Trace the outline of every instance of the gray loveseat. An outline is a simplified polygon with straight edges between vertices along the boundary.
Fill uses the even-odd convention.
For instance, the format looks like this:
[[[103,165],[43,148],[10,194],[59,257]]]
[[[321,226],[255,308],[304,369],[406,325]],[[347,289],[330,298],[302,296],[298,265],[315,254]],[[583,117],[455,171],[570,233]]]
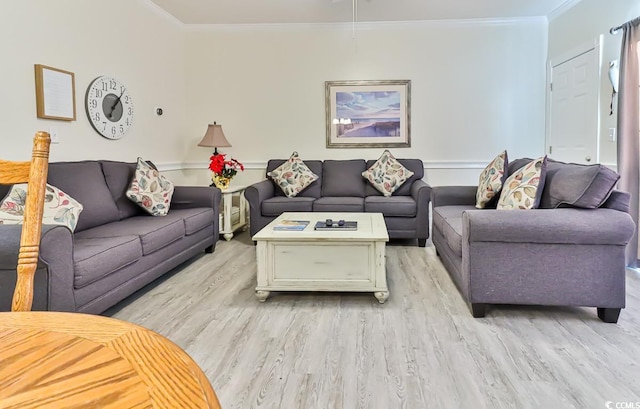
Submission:
[[[476,186],[443,186],[432,188],[433,223],[432,238],[436,251],[462,295],[469,304],[474,317],[483,317],[488,304],[516,304],[597,307],[598,316],[605,322],[617,322],[620,311],[625,305],[625,247],[635,231],[635,226],[629,214],[629,194],[615,190],[605,195],[599,207],[590,209],[561,205],[566,207],[526,210],[475,209]],[[554,202],[550,198],[556,193],[573,191],[577,196],[585,192],[579,186],[580,173],[587,172],[592,186],[609,183],[595,174],[596,167],[549,162],[540,206]],[[509,167],[509,175],[523,163],[517,161]],[[580,200],[586,201],[584,193]]]
[[[40,250],[40,265],[35,276],[34,310],[76,311],[88,313],[100,313],[190,258],[203,251],[212,252],[218,238],[218,218],[221,193],[217,188],[176,186],[167,216],[157,217],[149,215],[126,197],[125,193],[135,169],[135,164],[112,161],[53,162],[49,166],[48,183],[57,187],[81,203],[84,209],[80,215],[74,234],[67,227],[56,225],[44,225]],[[9,311],[16,278],[16,267],[21,225],[0,225],[0,311]],[[8,186],[0,186],[0,197],[4,197],[9,190]]]
[[[424,247],[429,236],[429,205],[431,190],[430,186],[422,180],[424,173],[423,162],[418,159],[397,159],[401,164],[415,174],[390,196],[385,197],[362,177],[362,173],[372,165],[376,160],[305,160],[304,162],[319,178],[294,198],[286,197],[278,186],[270,179],[264,180],[248,187],[244,194],[250,206],[250,235],[254,235],[283,212],[378,212],[383,214],[390,239],[417,239],[419,246]],[[286,160],[270,160],[267,165],[267,173],[281,165]]]

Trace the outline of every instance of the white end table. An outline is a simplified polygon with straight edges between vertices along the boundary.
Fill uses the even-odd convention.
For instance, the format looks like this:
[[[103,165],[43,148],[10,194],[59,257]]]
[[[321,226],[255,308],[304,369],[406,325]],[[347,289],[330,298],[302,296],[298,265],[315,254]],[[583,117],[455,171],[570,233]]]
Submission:
[[[241,228],[244,232],[247,228],[247,202],[243,195],[246,186],[231,186],[225,190],[221,190],[222,198],[221,212],[219,216],[220,233],[228,241],[232,239],[235,231]],[[236,198],[236,202],[234,205],[234,198]]]

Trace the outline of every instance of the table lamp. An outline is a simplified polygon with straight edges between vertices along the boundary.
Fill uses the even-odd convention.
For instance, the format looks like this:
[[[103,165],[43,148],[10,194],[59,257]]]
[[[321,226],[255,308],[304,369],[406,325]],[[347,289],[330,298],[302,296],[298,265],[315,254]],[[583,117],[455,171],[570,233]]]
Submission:
[[[198,146],[207,147],[214,147],[214,151],[213,155],[218,155],[217,147],[230,147],[232,146],[227,140],[222,129],[222,126],[214,122],[214,124],[209,124],[206,132],[203,138],[198,144]]]

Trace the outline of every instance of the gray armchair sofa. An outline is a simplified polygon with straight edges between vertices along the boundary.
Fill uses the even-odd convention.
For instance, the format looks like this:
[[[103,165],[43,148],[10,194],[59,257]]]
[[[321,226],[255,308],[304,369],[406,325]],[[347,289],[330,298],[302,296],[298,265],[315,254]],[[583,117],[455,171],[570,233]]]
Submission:
[[[81,203],[84,209],[80,215],[74,234],[67,227],[56,225],[44,225],[40,249],[40,264],[35,276],[34,310],[75,311],[89,313],[100,313],[202,251],[212,252],[218,239],[218,219],[221,193],[217,188],[176,186],[168,215],[160,217],[151,216],[127,198],[125,193],[135,170],[135,163],[108,161],[53,162],[49,166],[48,183],[57,187]],[[0,311],[9,311],[16,278],[16,268],[21,225],[0,225]],[[0,197],[4,197],[9,190],[8,186],[0,186]]]
[[[627,193],[614,190],[600,207],[591,209],[570,207],[546,209],[516,210],[475,209],[476,186],[445,186],[432,188],[433,223],[432,238],[436,251],[465,300],[469,303],[474,317],[483,317],[488,304],[516,304],[596,307],[599,318],[606,322],[617,322],[620,311],[625,305],[625,247],[635,231],[635,226],[629,214],[629,197]],[[548,178],[544,186],[543,199],[547,189],[554,189],[554,181]]]
[[[423,162],[418,159],[397,159],[401,164],[415,174],[389,197],[385,197],[362,177],[362,172],[372,166],[375,160],[359,160],[305,160],[304,162],[319,178],[294,198],[287,198],[271,179],[264,180],[248,187],[244,193],[250,207],[250,235],[254,235],[283,212],[378,212],[383,214],[390,239],[417,239],[419,246],[424,247],[429,236],[429,205],[431,190],[430,186],[422,180],[424,173]],[[266,171],[267,173],[281,165],[285,160],[269,160]]]

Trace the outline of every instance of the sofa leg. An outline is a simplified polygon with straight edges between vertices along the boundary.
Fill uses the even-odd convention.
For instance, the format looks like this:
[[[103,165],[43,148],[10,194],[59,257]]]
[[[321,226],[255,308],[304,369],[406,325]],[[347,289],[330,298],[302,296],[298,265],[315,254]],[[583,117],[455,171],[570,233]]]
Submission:
[[[486,304],[482,303],[471,303],[470,308],[471,306],[471,311],[474,318],[481,318],[485,317],[486,311]]]
[[[421,247],[425,247],[426,245],[426,241],[428,240],[424,239],[418,239],[418,246]]]
[[[617,323],[621,309],[619,308],[599,308],[598,306],[597,311],[598,316],[603,322],[610,323]]]
[[[206,248],[205,249],[205,253],[213,253],[214,249],[214,246],[212,245]]]

